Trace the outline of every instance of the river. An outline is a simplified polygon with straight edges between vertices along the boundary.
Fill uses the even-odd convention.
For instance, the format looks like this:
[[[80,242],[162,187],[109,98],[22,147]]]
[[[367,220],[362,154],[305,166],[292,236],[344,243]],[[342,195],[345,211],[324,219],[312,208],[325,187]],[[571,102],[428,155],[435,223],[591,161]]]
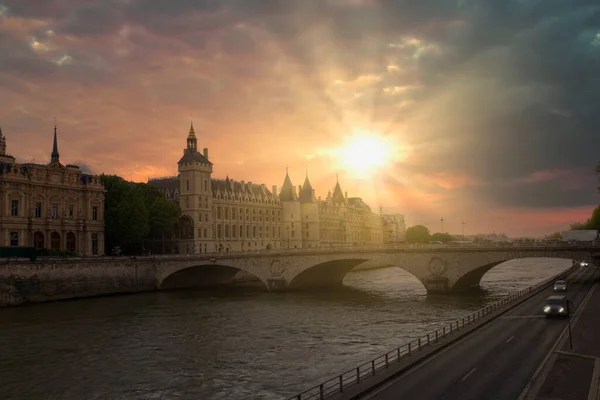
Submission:
[[[169,399],[190,400],[280,399],[293,395],[370,359],[403,343],[497,300],[506,295],[556,274],[570,266],[570,260],[524,259],[507,262],[493,269],[484,276],[480,291],[466,296],[427,296],[421,283],[403,270],[396,268],[351,272],[344,281],[345,287],[333,291],[309,293],[267,293],[252,285],[215,290],[152,293],[47,303],[0,310],[0,399],[123,400]]]

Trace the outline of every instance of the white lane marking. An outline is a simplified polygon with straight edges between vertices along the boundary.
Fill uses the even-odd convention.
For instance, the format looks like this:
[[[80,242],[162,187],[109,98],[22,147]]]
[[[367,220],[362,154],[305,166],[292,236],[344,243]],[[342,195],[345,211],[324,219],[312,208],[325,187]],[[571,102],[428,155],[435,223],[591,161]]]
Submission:
[[[563,330],[554,344],[542,362],[538,367],[519,397],[518,400],[534,399],[540,390],[557,357],[555,351],[566,342],[569,325],[567,325]],[[584,307],[593,294],[598,284],[594,283],[584,298],[580,303],[578,307]],[[571,325],[575,325],[579,319],[581,314],[577,314],[571,321]],[[551,358],[553,362],[549,362]]]
[[[531,319],[546,318],[546,316],[544,315],[525,315],[521,316],[517,315],[512,315],[514,316],[502,316],[498,318],[503,319]]]
[[[506,342],[506,343],[510,343],[514,338],[514,335],[507,339]]]
[[[474,368],[469,372],[462,378],[461,379],[459,382],[461,382],[467,379],[476,369],[477,368]]]

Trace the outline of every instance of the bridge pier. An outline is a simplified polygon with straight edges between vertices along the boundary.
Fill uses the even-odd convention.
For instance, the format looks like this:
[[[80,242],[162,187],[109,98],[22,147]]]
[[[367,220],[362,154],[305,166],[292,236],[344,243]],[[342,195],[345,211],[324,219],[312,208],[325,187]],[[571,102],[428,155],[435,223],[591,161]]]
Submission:
[[[449,280],[445,277],[437,277],[433,278],[428,278],[421,281],[425,287],[428,294],[450,294]]]
[[[287,289],[287,283],[285,279],[283,278],[271,278],[267,280],[268,291],[283,291]]]

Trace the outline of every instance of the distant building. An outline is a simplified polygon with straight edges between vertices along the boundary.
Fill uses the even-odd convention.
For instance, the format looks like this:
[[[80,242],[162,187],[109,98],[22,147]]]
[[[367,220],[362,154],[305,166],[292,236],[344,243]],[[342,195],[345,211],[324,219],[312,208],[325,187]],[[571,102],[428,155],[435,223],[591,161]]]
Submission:
[[[395,243],[403,240],[405,231],[404,218],[400,215],[385,215],[373,213],[368,205],[357,197],[349,197],[343,193],[338,181],[325,200],[318,199],[307,175],[297,192],[287,172],[280,193],[274,185],[270,192],[264,184],[232,180],[228,176],[225,180],[212,178],[213,166],[208,155],[208,149],[204,148],[202,153],[198,152],[196,135],[192,123],[187,138],[187,145],[178,164],[179,175],[171,177],[152,178],[147,182],[161,189],[167,199],[178,203],[182,213],[179,230],[179,249],[180,253],[226,251],[244,251],[285,248],[302,248],[351,244]],[[389,233],[383,232],[386,225]]]
[[[0,242],[2,246],[32,246],[39,249],[68,250],[80,255],[102,255],[104,247],[104,189],[98,176],[83,173],[77,165],[64,165],[60,164],[57,140],[57,132],[55,126],[53,147],[49,164],[25,163],[16,163],[15,158],[6,152],[6,139],[0,129],[0,187],[2,208],[0,206]]]

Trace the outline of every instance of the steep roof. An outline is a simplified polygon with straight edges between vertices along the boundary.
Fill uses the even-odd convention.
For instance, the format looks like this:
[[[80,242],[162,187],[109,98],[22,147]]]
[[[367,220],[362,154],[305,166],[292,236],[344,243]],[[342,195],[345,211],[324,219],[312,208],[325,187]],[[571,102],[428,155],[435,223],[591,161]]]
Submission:
[[[351,197],[353,198],[348,198],[348,204],[353,207],[367,210],[371,213],[371,208],[361,199],[363,198],[355,197]]]
[[[314,193],[314,191],[311,185],[309,179],[307,174],[305,181],[300,191],[299,195],[299,199],[300,203],[308,203],[315,202],[316,200]]]
[[[280,191],[279,196],[280,201],[297,201],[298,199],[295,188],[292,184],[291,180],[288,173],[286,168],[286,176],[283,184]]]
[[[345,203],[346,201],[338,180],[335,187],[332,195],[332,199],[333,203]]]
[[[194,149],[190,148],[186,148],[182,157],[178,162],[178,164],[190,162],[196,162],[201,163],[208,164],[212,165],[212,163],[202,154]]]

